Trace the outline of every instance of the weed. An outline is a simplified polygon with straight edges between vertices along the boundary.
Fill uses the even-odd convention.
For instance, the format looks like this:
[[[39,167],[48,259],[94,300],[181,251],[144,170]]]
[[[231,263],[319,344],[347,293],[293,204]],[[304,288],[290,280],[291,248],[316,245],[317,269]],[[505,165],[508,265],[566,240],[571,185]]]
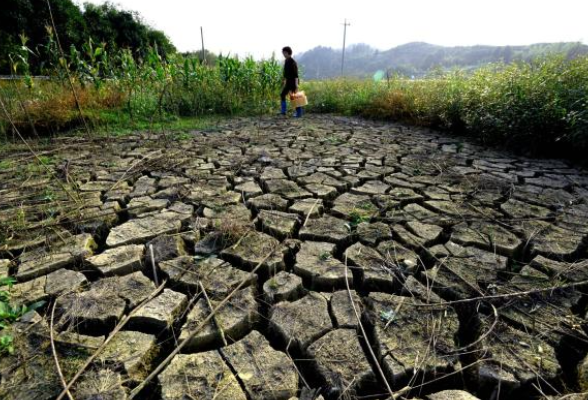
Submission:
[[[318,257],[320,261],[324,262],[325,261],[329,260],[332,257],[330,253],[326,251],[321,253],[320,253]]]
[[[272,278],[268,280],[268,285],[270,289],[275,291],[276,290],[278,289],[280,285],[279,284],[275,278]]]
[[[43,306],[44,302],[38,302],[29,306],[23,305],[14,305],[10,304],[11,297],[9,291],[5,290],[0,290],[0,331],[5,330],[10,327],[11,324],[19,320],[22,316]],[[11,355],[14,351],[14,338],[10,335],[0,333],[0,355],[7,353]],[[7,277],[3,278],[0,278],[0,287],[7,286],[9,290],[16,281],[13,277]]]
[[[364,222],[368,222],[371,220],[371,216],[369,216],[364,213],[360,212],[357,210],[353,210],[350,214],[349,216],[351,220],[351,225],[352,227],[356,227],[360,224]]]
[[[12,161],[8,160],[0,160],[0,170],[6,170],[11,169],[13,164]]]

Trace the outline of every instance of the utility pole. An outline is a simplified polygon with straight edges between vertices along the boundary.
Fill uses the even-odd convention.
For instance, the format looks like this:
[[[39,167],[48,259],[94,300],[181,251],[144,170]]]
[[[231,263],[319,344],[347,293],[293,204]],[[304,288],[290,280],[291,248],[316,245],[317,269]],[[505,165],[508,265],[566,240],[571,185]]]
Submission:
[[[350,22],[349,24],[345,18],[343,25],[344,27],[343,44],[342,53],[341,74],[342,75],[343,75],[344,69],[345,54],[346,42],[346,32],[347,26],[350,26]]]
[[[203,35],[203,28],[201,25],[201,33],[202,51],[202,63],[204,64],[206,60],[205,55],[205,51]]]

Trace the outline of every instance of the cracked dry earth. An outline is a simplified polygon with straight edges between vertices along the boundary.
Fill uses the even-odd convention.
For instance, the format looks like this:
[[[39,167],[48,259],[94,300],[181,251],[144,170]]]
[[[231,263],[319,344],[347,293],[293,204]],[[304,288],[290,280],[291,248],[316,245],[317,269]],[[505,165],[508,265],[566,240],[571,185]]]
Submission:
[[[0,399],[48,400],[57,398],[62,389],[54,353],[68,382],[125,317],[128,321],[97,356],[71,390],[72,398],[121,400],[131,398],[177,400],[200,399],[388,399],[392,398],[447,399],[554,399],[588,390],[587,298],[584,291],[588,277],[588,173],[565,162],[518,157],[435,132],[389,124],[326,116],[301,121],[236,119],[217,129],[193,133],[171,143],[159,135],[141,134],[101,141],[68,138],[38,146],[54,177],[42,170],[26,170],[33,157],[24,152],[5,157],[13,166],[0,172],[1,275],[17,279],[10,291],[14,304],[30,304],[44,299],[45,305],[6,329],[14,336],[15,352],[0,357]],[[135,389],[182,342],[184,347],[139,394]]]

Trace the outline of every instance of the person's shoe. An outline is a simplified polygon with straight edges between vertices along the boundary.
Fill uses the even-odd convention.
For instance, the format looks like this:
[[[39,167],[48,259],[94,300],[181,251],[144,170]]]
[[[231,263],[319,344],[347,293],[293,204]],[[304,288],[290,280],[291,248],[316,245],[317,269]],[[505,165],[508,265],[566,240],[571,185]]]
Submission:
[[[303,114],[303,110],[302,107],[297,107],[296,109],[295,118],[301,118]]]
[[[287,103],[286,101],[282,101],[281,104],[281,110],[280,115],[281,115],[285,116],[287,112]]]

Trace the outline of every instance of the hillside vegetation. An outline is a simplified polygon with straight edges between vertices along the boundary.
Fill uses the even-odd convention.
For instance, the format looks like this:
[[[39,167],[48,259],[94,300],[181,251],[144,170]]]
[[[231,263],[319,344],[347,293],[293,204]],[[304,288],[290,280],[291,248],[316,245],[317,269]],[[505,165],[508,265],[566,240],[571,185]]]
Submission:
[[[378,71],[385,71],[392,75],[399,74],[406,76],[422,76],[427,74],[431,69],[438,68],[445,70],[456,68],[467,70],[473,70],[489,63],[529,62],[537,58],[555,54],[563,55],[566,59],[572,59],[578,56],[588,54],[588,46],[578,43],[562,43],[536,44],[528,46],[476,46],[446,47],[425,43],[415,42],[396,47],[386,51],[380,51],[365,44],[353,45],[346,50],[344,75],[355,77],[370,77]],[[318,47],[297,56],[297,60],[301,64],[306,79],[320,79],[340,77],[341,73],[341,50],[327,47]]]

